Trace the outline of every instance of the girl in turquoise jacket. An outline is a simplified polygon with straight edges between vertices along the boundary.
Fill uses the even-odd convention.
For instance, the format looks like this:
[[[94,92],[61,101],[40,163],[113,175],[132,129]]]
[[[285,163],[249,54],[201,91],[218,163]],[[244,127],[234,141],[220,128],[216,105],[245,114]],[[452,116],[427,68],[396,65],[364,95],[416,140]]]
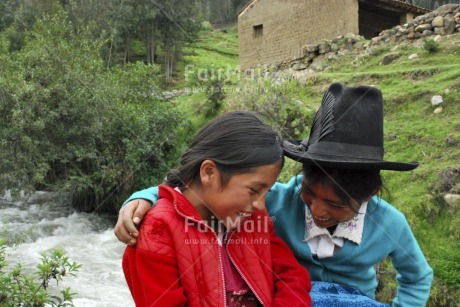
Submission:
[[[309,270],[312,281],[318,281],[321,286],[339,284],[358,289],[371,298],[375,298],[377,283],[375,266],[388,256],[397,272],[397,293],[392,302],[392,306],[425,306],[429,296],[433,274],[403,214],[391,205],[377,196],[382,186],[380,170],[409,171],[417,167],[418,163],[389,162],[383,159],[383,100],[380,90],[369,86],[347,87],[339,82],[331,85],[324,95],[321,106],[315,117],[309,138],[301,142],[285,141],[283,145],[286,156],[302,163],[302,175],[295,176],[287,183],[276,183],[267,195],[266,207],[274,223],[276,232],[289,246],[299,262]],[[137,231],[133,223],[139,223],[145,213],[157,197],[157,188],[153,187],[133,194],[121,210],[115,232],[120,241],[135,244]],[[314,296],[315,284],[311,293],[314,306],[330,306],[331,295]]]

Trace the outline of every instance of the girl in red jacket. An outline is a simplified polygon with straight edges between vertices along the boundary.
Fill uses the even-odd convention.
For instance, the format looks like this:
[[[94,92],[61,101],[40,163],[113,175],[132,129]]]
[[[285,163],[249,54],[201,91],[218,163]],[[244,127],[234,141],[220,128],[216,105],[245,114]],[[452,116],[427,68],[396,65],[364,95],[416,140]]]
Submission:
[[[311,287],[308,271],[299,264],[286,244],[274,234],[273,224],[265,209],[265,196],[279,174],[284,164],[283,152],[279,136],[254,113],[238,111],[224,114],[208,123],[197,135],[180,160],[178,168],[169,172],[164,184],[159,187],[160,199],[143,220],[136,247],[128,246],[123,257],[123,269],[129,287],[137,306],[312,306],[309,294]]]

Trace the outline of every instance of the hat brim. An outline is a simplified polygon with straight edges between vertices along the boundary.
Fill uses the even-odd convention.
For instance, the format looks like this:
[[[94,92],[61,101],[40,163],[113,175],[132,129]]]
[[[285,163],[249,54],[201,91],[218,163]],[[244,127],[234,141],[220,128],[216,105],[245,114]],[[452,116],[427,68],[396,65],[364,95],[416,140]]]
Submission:
[[[375,169],[381,170],[404,171],[409,171],[418,167],[419,163],[417,162],[394,162],[382,160],[375,160],[341,157],[339,152],[337,156],[331,155],[308,153],[308,151],[299,150],[300,141],[284,141],[283,150],[286,157],[303,164],[315,164],[322,167],[332,168],[349,169],[376,170]]]

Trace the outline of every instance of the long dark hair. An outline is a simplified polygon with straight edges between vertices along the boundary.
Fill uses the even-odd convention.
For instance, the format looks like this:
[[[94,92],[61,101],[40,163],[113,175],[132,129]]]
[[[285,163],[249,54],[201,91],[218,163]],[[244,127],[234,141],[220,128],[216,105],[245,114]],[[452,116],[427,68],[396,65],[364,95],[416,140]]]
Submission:
[[[279,162],[281,167],[284,165],[284,156],[279,135],[269,126],[262,121],[255,113],[244,111],[236,111],[226,113],[212,120],[199,131],[186,151],[182,156],[177,169],[170,170],[164,182],[171,186],[182,188],[192,181],[199,183],[199,172],[202,162],[208,159],[215,162],[222,175],[223,186],[227,183],[233,174],[247,172],[255,167],[272,164]]]
[[[324,184],[331,188],[343,203],[349,204],[353,208],[352,204],[355,202],[359,205],[367,198],[372,195],[376,188],[383,188],[383,182],[379,169],[363,170],[337,169],[335,168],[323,168],[313,164],[303,164],[302,169],[304,176],[302,183],[302,190],[311,188],[315,184],[320,183]]]

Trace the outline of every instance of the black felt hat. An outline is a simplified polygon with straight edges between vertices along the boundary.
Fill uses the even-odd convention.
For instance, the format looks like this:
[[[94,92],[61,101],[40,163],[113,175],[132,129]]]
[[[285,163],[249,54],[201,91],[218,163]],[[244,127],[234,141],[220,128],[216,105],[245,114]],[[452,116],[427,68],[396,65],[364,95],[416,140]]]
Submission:
[[[381,91],[376,88],[367,86],[348,87],[341,83],[333,83],[323,96],[321,105],[315,116],[309,138],[301,142],[284,141],[283,145],[286,156],[301,163],[313,163],[323,167],[351,169],[376,169],[400,171],[413,170],[418,166],[418,162],[392,162],[383,160],[384,151],[383,140],[383,101]]]

